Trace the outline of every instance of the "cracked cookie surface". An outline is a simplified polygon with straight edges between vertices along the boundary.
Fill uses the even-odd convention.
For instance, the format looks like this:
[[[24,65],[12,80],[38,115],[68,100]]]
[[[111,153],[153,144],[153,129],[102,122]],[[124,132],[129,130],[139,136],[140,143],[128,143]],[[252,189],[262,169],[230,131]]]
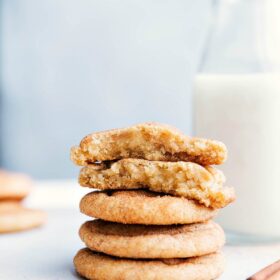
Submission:
[[[148,190],[115,190],[111,191],[95,191],[85,195],[80,202],[80,209],[82,213],[91,217],[99,218],[104,220],[126,224],[162,225],[183,224],[197,223],[206,221],[214,217],[218,212],[218,211],[182,197],[175,197],[170,195],[148,191]]]
[[[89,249],[110,255],[119,257],[132,258],[184,258],[204,255],[216,252],[224,245],[225,240],[225,236],[221,227],[212,221],[201,223],[185,225],[154,226],[152,225],[128,225],[103,221],[104,220],[97,220],[89,221],[83,224],[80,229],[79,234],[82,240]]]
[[[179,259],[168,259],[146,260],[122,259],[94,252],[86,248],[84,248],[77,253],[74,259],[74,264],[76,269],[79,274],[88,279],[101,280],[105,280],[109,279],[114,280],[158,280],[162,279],[177,280],[208,280],[215,279],[220,276],[224,269],[224,257],[222,253],[216,253],[198,257]]]

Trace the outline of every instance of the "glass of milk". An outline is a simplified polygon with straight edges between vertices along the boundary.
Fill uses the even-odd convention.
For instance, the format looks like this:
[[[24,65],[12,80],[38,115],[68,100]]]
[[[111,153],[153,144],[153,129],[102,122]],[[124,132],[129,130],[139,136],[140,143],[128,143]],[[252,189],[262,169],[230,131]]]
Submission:
[[[227,146],[229,151],[227,163],[217,167],[223,170],[227,179],[226,184],[235,188],[237,197],[236,202],[224,209],[218,216],[218,220],[231,235],[228,241],[259,241],[280,239],[280,94],[280,19],[279,15],[280,1],[276,0],[248,1],[235,1],[226,0],[216,2],[210,37],[206,43],[205,54],[202,60],[198,75],[195,81],[194,106],[194,133],[198,136],[209,137],[223,141]],[[232,238],[238,236],[237,240]]]
[[[226,230],[245,241],[259,241],[280,239],[280,73],[259,73],[257,74],[204,74],[198,75],[195,81],[194,108],[194,131],[195,135],[224,141],[228,148],[228,161],[222,166],[217,166],[224,171],[227,178],[226,185],[235,187],[237,198],[236,202],[222,210],[217,219]]]

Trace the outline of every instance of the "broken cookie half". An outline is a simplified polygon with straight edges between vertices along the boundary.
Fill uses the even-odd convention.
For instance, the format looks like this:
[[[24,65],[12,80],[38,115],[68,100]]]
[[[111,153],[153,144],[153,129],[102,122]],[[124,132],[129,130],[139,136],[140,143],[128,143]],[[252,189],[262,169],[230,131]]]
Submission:
[[[127,158],[133,158],[144,159],[152,161],[181,161],[194,162],[203,165],[216,165],[221,164],[226,160],[227,154],[227,150],[224,144],[218,141],[199,138],[192,138],[185,135],[181,132],[171,126],[155,123],[144,123],[125,128],[93,133],[85,137],[78,146],[73,147],[71,151],[71,159],[78,165],[86,165],[97,162],[112,161]]]
[[[89,165],[81,169],[79,179],[79,183],[83,186],[95,188],[103,190],[114,189],[141,189],[146,188],[152,191],[167,193],[198,201],[208,207],[216,208],[220,208],[224,207],[235,199],[233,188],[223,187],[223,183],[225,182],[225,178],[222,172],[210,166],[204,167],[192,162],[173,162],[151,161],[136,159],[123,159],[102,168],[98,168],[94,165]]]

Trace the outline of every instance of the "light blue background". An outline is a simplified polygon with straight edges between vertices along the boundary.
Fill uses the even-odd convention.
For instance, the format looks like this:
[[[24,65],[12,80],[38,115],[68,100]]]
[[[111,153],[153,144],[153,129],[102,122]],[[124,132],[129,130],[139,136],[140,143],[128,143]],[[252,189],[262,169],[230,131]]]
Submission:
[[[191,133],[192,113],[192,84],[194,75],[198,70],[206,72],[247,72],[262,71],[263,62],[259,56],[260,44],[264,32],[261,28],[263,6],[264,0],[166,0],[162,1],[134,0],[1,0],[1,75],[0,136],[1,146],[0,159],[2,167],[18,171],[26,172],[38,178],[55,178],[76,177],[78,170],[69,160],[69,151],[71,146],[78,143],[84,135],[94,131],[124,126],[145,121],[158,121],[177,126],[186,133]]]
[[[78,143],[81,138],[92,131],[124,126],[143,121],[159,121],[174,125],[189,133],[191,129],[191,81],[199,63],[201,53],[206,39],[211,17],[211,1],[205,0],[192,1],[178,0],[174,1],[88,0],[79,1],[73,0],[49,0],[45,1],[29,0],[2,0],[2,33],[1,37],[2,53],[2,77],[1,81],[2,95],[1,118],[2,128],[1,132],[2,144],[1,161],[3,166],[10,169],[27,172],[39,178],[59,178],[76,176],[78,170],[69,160],[69,151],[71,146]]]

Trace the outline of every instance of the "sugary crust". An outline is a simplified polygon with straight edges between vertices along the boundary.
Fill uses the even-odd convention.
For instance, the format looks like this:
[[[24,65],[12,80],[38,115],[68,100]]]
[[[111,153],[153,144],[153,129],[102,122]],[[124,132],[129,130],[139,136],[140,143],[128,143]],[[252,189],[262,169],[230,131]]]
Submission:
[[[184,258],[204,255],[216,252],[224,245],[225,239],[224,233],[221,227],[215,223],[211,221],[204,223],[185,225],[171,225],[167,226],[143,225],[126,225],[117,223],[113,223],[99,220],[85,222],[81,227],[79,233],[82,240],[90,250],[101,252],[113,256],[129,258]]]
[[[30,209],[25,208],[16,202],[0,202],[0,233],[16,232],[31,229],[40,226],[44,223],[46,219],[46,215],[43,211]]]
[[[207,221],[212,218],[217,214],[217,211],[199,204],[191,200],[153,192],[145,190],[128,190],[124,191],[97,191],[89,193],[83,197],[80,203],[80,209],[82,213],[89,216],[99,218],[104,220],[126,224],[166,225],[179,224],[187,224]]]
[[[21,200],[24,198],[31,192],[33,183],[29,177],[23,174],[16,173],[12,173],[0,170],[0,200]]]
[[[184,259],[175,259],[141,260],[125,259],[117,258],[91,251],[88,249],[81,249],[76,255],[74,259],[74,264],[76,269],[79,274],[88,279],[101,280],[160,280],[164,279],[175,280],[208,280],[215,279],[221,275],[224,269],[225,264],[224,257],[221,253],[216,253],[204,256]]]
[[[79,177],[79,182],[82,186],[95,188],[103,190],[110,189],[132,189],[147,188],[152,191],[159,192],[168,193],[176,196],[180,196],[195,200],[208,207],[219,208],[224,207],[235,199],[234,190],[231,188],[221,186],[226,179],[221,172],[210,166],[205,168],[195,163],[189,162],[171,162],[151,161],[140,159],[123,159],[111,164],[109,168],[97,170],[95,166],[87,166],[82,168]]]
[[[87,136],[81,141],[80,146],[73,147],[71,151],[71,159],[78,165],[86,165],[90,163],[115,160],[125,158],[137,158],[158,161],[186,161],[195,162],[202,165],[222,164],[226,160],[227,154],[227,150],[224,144],[218,141],[199,138],[193,138],[186,136],[181,132],[175,128],[167,125],[156,123],[144,123],[125,128],[93,133]]]

